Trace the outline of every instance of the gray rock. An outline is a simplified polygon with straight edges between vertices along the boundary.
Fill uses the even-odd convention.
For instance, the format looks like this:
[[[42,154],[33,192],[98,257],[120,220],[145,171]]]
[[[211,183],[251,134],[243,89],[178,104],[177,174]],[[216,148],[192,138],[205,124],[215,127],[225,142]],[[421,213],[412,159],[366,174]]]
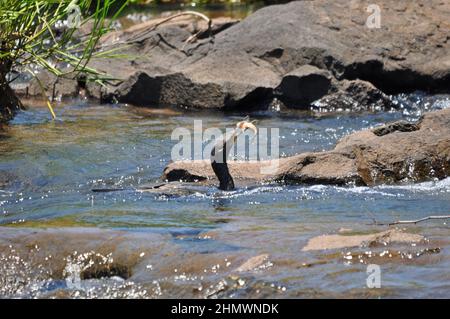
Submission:
[[[70,78],[58,77],[49,72],[43,71],[36,75],[41,82],[44,88],[46,94],[50,100],[56,100],[62,98],[68,98],[75,97],[79,95],[82,88],[80,85],[82,81],[74,78]],[[27,86],[19,86],[21,87],[13,86],[14,90],[19,96],[32,97],[41,97],[43,93],[38,81],[36,78],[33,78]]]
[[[335,87],[337,90],[317,100],[312,103],[312,108],[317,110],[338,111],[344,110],[353,111],[357,111],[368,110],[373,111],[388,110],[396,107],[388,96],[382,92],[369,82],[361,80],[343,80],[335,83]]]
[[[109,101],[115,100],[126,103],[143,106],[184,106],[207,109],[208,108],[219,108],[234,109],[241,107],[248,110],[253,104],[253,98],[270,100],[271,90],[263,88],[258,88],[243,84],[229,83],[219,84],[208,82],[203,83],[195,81],[181,73],[151,76],[144,72],[138,72],[119,85],[114,91],[105,97]]]

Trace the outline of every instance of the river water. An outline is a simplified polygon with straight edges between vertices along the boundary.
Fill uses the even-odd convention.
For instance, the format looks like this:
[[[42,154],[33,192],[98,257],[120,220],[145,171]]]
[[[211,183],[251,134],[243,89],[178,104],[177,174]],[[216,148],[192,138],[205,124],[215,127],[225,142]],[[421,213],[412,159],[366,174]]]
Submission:
[[[307,186],[259,185],[225,193],[211,187],[190,195],[172,197],[136,192],[133,188],[145,183],[157,181],[170,159],[171,149],[176,142],[171,140],[171,132],[178,127],[192,128],[194,120],[203,120],[203,127],[231,127],[242,115],[159,109],[134,108],[121,105],[97,105],[76,99],[56,106],[57,120],[52,121],[47,109],[36,105],[18,115],[0,135],[0,297],[100,297],[159,298],[272,297],[276,298],[347,297],[450,297],[449,221],[439,220],[401,227],[405,231],[426,236],[424,243],[372,248],[362,247],[314,251],[302,251],[308,240],[322,234],[362,234],[384,231],[389,227],[373,225],[373,221],[382,222],[449,214],[450,209],[450,178],[411,185],[365,187]],[[425,111],[450,106],[449,96],[415,93],[393,97],[400,108],[389,112],[315,114],[308,112],[271,110],[252,113],[259,127],[280,128],[280,155],[287,156],[306,151],[330,150],[339,138],[349,133],[399,119],[415,120]],[[381,266],[381,288],[369,289],[366,284],[367,266],[370,262]],[[103,186],[125,187],[127,191],[107,193],[92,193],[90,189]],[[256,255],[263,259],[244,272],[238,267]],[[87,273],[83,270],[97,266],[108,271]],[[373,259],[364,257],[368,249],[379,257]]]

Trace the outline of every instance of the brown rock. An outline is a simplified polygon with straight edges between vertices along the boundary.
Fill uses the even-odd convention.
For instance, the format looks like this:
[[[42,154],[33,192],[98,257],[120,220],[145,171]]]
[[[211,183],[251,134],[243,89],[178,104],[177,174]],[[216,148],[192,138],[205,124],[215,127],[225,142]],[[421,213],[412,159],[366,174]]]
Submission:
[[[389,230],[373,234],[361,235],[322,235],[310,239],[305,247],[302,248],[302,251],[333,249],[338,249],[362,246],[370,246],[381,242],[388,244],[393,242],[404,243],[416,243],[425,240],[423,236],[415,234],[406,233],[395,229],[396,230]]]
[[[265,263],[268,259],[270,255],[264,254],[256,256],[255,256],[249,259],[237,268],[236,267],[235,272],[246,272],[251,271],[259,267]]]

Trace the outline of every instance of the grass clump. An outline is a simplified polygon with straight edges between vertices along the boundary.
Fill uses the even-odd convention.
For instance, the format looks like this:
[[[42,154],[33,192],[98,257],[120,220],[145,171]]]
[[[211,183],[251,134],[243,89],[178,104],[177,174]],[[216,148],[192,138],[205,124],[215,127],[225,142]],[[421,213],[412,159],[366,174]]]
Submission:
[[[21,107],[20,102],[15,96],[9,85],[14,79],[14,75],[26,72],[36,77],[36,69],[44,69],[60,77],[67,76],[76,76],[81,73],[87,75],[90,80],[102,82],[106,76],[88,66],[89,60],[98,53],[96,47],[99,39],[111,29],[111,23],[120,13],[129,1],[104,0],[3,0],[0,3],[0,115],[0,119],[6,119],[12,116],[15,110]],[[50,103],[48,102],[50,110],[54,116]],[[100,53],[105,56],[105,51]]]

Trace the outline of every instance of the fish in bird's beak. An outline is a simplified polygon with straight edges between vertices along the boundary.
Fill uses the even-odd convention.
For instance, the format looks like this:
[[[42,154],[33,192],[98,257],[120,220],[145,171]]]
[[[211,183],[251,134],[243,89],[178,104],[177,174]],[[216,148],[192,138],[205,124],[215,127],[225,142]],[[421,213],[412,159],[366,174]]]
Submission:
[[[243,121],[241,121],[236,124],[236,128],[233,134],[233,139],[234,143],[236,142],[239,135],[243,133],[248,129],[249,129],[254,132],[254,136],[252,137],[252,141],[256,136],[257,132],[257,128],[256,127],[253,123],[246,120]]]
[[[241,132],[242,133],[249,129],[253,132],[255,136],[257,133],[257,129],[255,125],[251,122],[245,120],[240,122],[239,121],[236,125],[236,128],[240,130]]]

